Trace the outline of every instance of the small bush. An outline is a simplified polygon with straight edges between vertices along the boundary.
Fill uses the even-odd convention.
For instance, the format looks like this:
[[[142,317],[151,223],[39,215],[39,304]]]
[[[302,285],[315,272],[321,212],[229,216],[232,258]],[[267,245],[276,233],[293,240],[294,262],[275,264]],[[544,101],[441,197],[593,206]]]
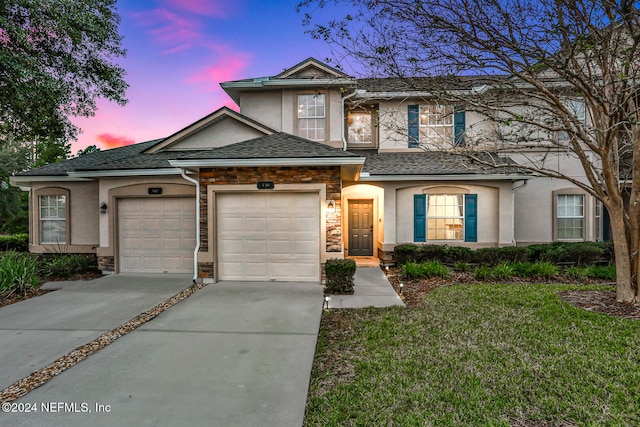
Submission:
[[[418,245],[410,243],[398,245],[394,247],[394,259],[396,264],[400,266],[404,265],[408,262],[414,262],[418,261],[420,247]]]
[[[566,254],[566,250],[562,243],[554,243],[550,244],[541,244],[531,245],[527,247],[529,254],[529,261],[547,261],[553,263],[558,263],[562,262]]]
[[[564,244],[564,248],[565,252],[564,261],[574,263],[579,266],[583,266],[592,264],[603,258],[604,254],[604,250],[602,246],[595,242],[574,242]]]
[[[568,269],[567,268],[566,275],[569,277],[576,280],[583,280],[587,278],[588,276],[588,267],[579,267],[575,266]]]
[[[530,265],[527,277],[535,277],[543,279],[550,279],[558,275],[560,269],[555,265],[546,261],[537,261],[539,262],[531,263]]]
[[[404,265],[402,269],[404,276],[408,278],[414,278],[423,277],[421,278],[437,277],[448,278],[451,274],[450,270],[439,261],[430,261],[420,264],[411,262]]]
[[[466,262],[456,262],[453,267],[454,271],[461,272],[467,272],[471,270],[471,266]]]
[[[481,266],[475,269],[475,278],[478,280],[484,281],[489,280],[492,278],[492,269],[486,266]]]
[[[25,233],[22,233],[5,236],[0,236],[0,251],[6,251],[27,252],[29,245],[29,235]]]
[[[451,263],[467,263],[471,261],[473,255],[471,249],[466,247],[456,246],[446,248],[445,254],[446,262]]]
[[[83,273],[95,265],[94,256],[92,255],[76,254],[47,254],[40,257],[39,268],[40,277],[49,278],[67,278],[77,274]]]
[[[616,270],[615,265],[609,265],[605,266],[591,266],[587,267],[587,276],[591,278],[603,279],[612,281],[616,281]]]
[[[524,262],[528,261],[529,250],[525,247],[517,246],[509,246],[505,247],[497,248],[497,255],[501,262],[505,262],[514,263]]]
[[[326,283],[325,292],[332,294],[354,294],[354,276],[356,269],[356,262],[352,259],[330,259],[325,262]]]
[[[5,298],[18,293],[25,293],[29,290],[35,288],[39,285],[39,281],[37,273],[37,260],[31,254],[25,253],[19,253],[14,251],[10,251],[0,255],[0,297]]]
[[[603,259],[609,264],[615,264],[615,253],[613,241],[606,241],[604,242],[600,242],[598,243],[603,250]]]
[[[498,250],[498,248],[493,248],[481,248],[473,251],[473,256],[472,258],[474,262],[482,265],[491,266],[496,266],[500,261]]]
[[[442,262],[445,258],[447,247],[442,245],[420,245],[419,255],[418,262],[430,261],[438,261]]]
[[[499,280],[503,280],[511,278],[515,275],[515,271],[513,265],[507,262],[503,262],[494,268],[491,273],[494,278]]]

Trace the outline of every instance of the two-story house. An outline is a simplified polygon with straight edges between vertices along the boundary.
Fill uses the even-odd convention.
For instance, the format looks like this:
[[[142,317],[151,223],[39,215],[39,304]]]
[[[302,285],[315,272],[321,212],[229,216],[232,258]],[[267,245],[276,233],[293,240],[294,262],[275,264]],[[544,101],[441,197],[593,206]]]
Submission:
[[[467,128],[480,119],[462,108],[438,103],[392,79],[356,79],[311,57],[275,76],[225,82],[220,85],[239,106],[239,113],[227,108],[220,109],[165,138],[89,154],[13,176],[12,183],[30,192],[30,251],[39,252],[96,253],[102,272],[195,272],[200,280],[320,281],[322,264],[328,259],[348,256],[387,257],[399,243],[418,242],[476,247],[516,245],[565,240],[593,240],[603,237],[603,213],[592,197],[561,180],[533,176],[518,169],[517,154],[506,160],[514,166],[498,169],[474,163],[465,156],[423,149],[449,140],[461,144]],[[580,171],[579,165],[557,156],[558,168]]]

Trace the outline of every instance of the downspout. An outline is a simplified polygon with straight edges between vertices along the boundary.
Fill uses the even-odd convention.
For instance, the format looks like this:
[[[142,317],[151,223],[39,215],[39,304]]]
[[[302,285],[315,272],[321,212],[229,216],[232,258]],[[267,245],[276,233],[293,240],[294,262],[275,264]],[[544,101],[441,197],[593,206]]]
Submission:
[[[512,229],[514,232],[514,237],[512,238],[512,242],[515,247],[517,243],[515,239],[515,192],[518,190],[522,189],[527,186],[528,182],[528,180],[524,179],[526,180],[522,180],[523,184],[519,186],[515,187],[512,186],[512,208],[514,213],[512,216]]]
[[[194,251],[194,269],[193,284],[197,283],[198,273],[198,255],[200,247],[200,208],[199,204],[200,198],[200,185],[199,181],[186,175],[186,170],[181,168],[181,176],[186,180],[196,185],[196,195],[195,199],[196,205],[196,245]]]
[[[357,94],[360,91],[356,89],[351,93],[341,98],[341,137],[343,144],[343,151],[347,151],[347,141],[345,137],[345,101],[350,98]]]

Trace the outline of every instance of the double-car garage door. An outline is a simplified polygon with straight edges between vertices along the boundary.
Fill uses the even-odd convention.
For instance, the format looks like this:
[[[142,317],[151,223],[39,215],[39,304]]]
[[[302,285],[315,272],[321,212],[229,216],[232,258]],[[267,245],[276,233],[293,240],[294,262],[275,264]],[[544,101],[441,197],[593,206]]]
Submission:
[[[318,193],[281,193],[275,192],[253,193],[222,193],[215,196],[215,232],[217,247],[217,276],[219,280],[282,281],[309,281],[318,282],[320,278],[320,206]],[[195,202],[193,198],[137,198],[119,200],[118,206],[119,246],[119,272],[158,272],[193,273],[193,251],[195,247]]]

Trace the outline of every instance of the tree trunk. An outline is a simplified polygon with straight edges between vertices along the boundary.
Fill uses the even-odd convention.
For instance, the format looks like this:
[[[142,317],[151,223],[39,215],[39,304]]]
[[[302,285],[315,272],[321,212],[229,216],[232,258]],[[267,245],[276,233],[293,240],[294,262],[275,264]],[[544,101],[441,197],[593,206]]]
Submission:
[[[610,214],[611,224],[611,229],[614,245],[616,265],[616,301],[631,303],[636,301],[637,295],[637,287],[636,278],[633,273],[634,268],[633,264],[635,259],[628,241],[624,219],[624,206],[616,207],[612,206],[608,208]]]

